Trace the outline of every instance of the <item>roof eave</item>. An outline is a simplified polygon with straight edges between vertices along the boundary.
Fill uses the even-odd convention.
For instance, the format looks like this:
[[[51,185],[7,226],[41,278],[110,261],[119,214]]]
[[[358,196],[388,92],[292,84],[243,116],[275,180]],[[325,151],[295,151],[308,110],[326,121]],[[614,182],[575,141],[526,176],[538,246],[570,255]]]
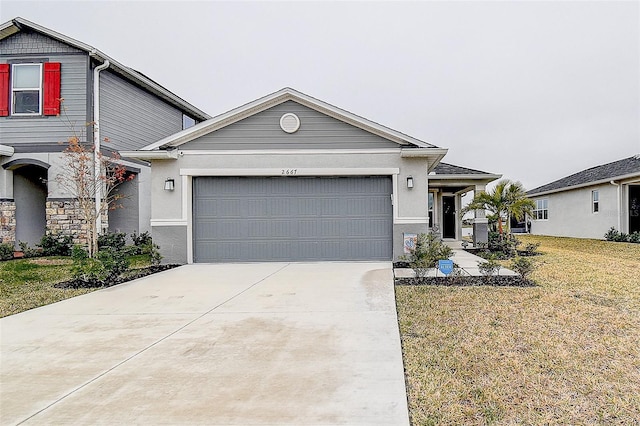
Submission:
[[[121,157],[125,159],[130,158],[144,160],[174,160],[178,158],[178,150],[166,150],[144,151],[138,150],[136,151],[120,151],[119,153]]]

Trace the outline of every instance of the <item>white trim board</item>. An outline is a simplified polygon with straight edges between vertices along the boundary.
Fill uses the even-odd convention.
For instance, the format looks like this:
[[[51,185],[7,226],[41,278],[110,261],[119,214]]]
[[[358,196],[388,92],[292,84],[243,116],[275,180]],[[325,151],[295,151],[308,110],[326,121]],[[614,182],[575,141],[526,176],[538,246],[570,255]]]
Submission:
[[[300,176],[362,176],[385,175],[399,175],[399,168],[298,168],[290,166],[281,168],[248,168],[228,169],[190,168],[180,169],[180,175],[185,176],[287,176],[291,177]]]

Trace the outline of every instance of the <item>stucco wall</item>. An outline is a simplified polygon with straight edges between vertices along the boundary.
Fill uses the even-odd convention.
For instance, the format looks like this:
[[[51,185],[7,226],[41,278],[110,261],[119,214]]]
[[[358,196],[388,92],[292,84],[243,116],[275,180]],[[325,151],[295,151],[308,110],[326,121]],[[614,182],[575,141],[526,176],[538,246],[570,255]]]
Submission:
[[[602,239],[609,228],[614,227],[618,228],[617,187],[610,184],[605,184],[531,198],[535,200],[548,198],[548,220],[532,220],[531,233],[537,235],[544,235]],[[592,190],[599,190],[599,210],[596,214],[592,212]]]

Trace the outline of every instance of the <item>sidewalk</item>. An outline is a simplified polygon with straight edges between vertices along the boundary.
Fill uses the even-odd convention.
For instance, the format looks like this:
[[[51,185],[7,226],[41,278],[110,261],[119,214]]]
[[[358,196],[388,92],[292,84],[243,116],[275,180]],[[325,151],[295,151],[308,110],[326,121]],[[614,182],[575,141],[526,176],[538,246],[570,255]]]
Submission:
[[[461,249],[453,248],[453,254],[450,258],[463,272],[464,275],[477,276],[481,276],[478,266],[478,262],[484,262],[484,259]],[[393,270],[396,278],[408,278],[415,277],[415,272],[409,268],[398,268]],[[516,273],[506,268],[501,267],[496,275],[507,276],[519,275]],[[443,273],[434,268],[427,271],[426,276],[430,277],[437,276],[444,276]]]

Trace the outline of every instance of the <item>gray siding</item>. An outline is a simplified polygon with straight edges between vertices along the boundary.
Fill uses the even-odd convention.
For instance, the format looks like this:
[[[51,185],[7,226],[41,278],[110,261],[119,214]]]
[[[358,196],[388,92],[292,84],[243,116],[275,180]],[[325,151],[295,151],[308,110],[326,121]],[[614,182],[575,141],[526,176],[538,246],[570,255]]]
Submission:
[[[81,53],[82,51],[63,43],[38,33],[27,31],[21,31],[12,36],[0,41],[0,52],[4,55],[24,55],[39,54],[62,53]]]
[[[140,148],[182,130],[182,112],[123,79],[109,71],[103,71],[100,77],[101,103],[101,138],[109,138],[109,148],[117,150],[132,150]]]
[[[201,262],[360,260],[392,260],[392,226],[391,181],[388,177],[304,178],[194,177],[194,230],[194,262]]]
[[[274,107],[204,136],[181,146],[181,149],[200,150],[248,150],[271,149],[352,149],[375,148],[399,148],[398,144],[333,118],[292,101],[288,101]],[[300,129],[292,135],[283,131],[280,126],[280,117],[286,113],[295,113],[301,121]]]
[[[162,256],[162,264],[187,264],[187,230],[186,226],[159,226],[153,228],[152,234],[153,242],[159,245]]]
[[[51,62],[61,62],[61,97],[64,98],[63,107],[64,113],[59,116],[23,117],[0,117],[0,137],[3,144],[15,146],[22,144],[50,144],[55,145],[60,142],[65,142],[72,134],[72,127],[75,126],[77,132],[86,136],[87,130],[84,126],[87,120],[86,107],[88,56],[83,54],[76,55],[43,55],[38,59],[45,58]],[[0,61],[5,63],[18,58],[13,56],[1,56]]]

